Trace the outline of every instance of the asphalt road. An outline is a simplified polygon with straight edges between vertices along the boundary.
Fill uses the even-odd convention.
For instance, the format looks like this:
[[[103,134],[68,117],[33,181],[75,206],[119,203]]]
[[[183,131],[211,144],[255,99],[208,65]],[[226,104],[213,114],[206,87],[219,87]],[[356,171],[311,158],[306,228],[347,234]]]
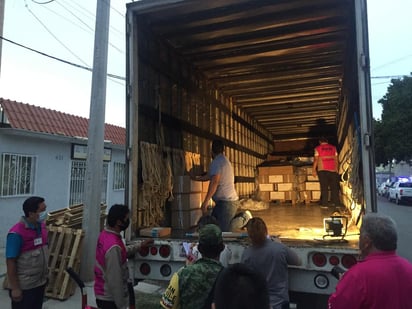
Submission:
[[[411,244],[412,234],[412,204],[402,205],[397,205],[393,202],[390,202],[385,198],[378,196],[378,211],[392,217],[397,224],[398,228],[398,254],[406,258],[412,262],[412,248]]]

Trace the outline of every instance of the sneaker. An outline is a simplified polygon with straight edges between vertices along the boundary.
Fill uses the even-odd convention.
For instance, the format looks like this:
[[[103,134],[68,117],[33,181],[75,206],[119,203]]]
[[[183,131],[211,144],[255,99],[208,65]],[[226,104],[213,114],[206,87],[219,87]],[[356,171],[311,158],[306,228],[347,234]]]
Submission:
[[[253,218],[253,217],[250,211],[248,210],[244,211],[244,212],[242,216],[244,221],[243,224],[242,229],[245,229],[247,224],[249,220]]]

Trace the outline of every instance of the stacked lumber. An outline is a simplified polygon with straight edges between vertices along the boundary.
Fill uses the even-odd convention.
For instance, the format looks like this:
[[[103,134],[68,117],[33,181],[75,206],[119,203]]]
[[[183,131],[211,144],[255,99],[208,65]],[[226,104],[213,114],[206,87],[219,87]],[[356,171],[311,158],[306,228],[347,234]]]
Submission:
[[[84,205],[82,204],[76,204],[78,205],[73,205],[62,209],[51,212],[49,212],[47,217],[46,224],[56,226],[67,227],[81,229],[82,227],[83,213]],[[100,207],[100,211],[101,229],[102,229],[104,225],[104,221],[106,217],[106,211],[107,205],[101,203]]]
[[[45,294],[47,297],[64,300],[73,295],[76,287],[75,283],[71,280],[69,275],[65,270],[69,267],[73,268],[78,273],[80,266],[80,260],[82,244],[84,233],[82,229],[74,229],[66,227],[58,227],[50,225],[48,226],[49,236],[49,248],[50,254],[48,263],[49,269],[49,282],[46,288]]]

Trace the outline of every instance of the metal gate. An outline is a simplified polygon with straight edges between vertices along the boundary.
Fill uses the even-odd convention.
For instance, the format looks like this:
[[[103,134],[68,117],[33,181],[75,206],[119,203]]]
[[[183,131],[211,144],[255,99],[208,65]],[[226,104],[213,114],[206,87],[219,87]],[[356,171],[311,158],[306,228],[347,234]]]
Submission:
[[[82,204],[84,201],[84,190],[85,182],[86,164],[86,160],[72,160],[71,173],[70,182],[70,186],[69,205]],[[106,204],[107,194],[107,189],[108,167],[108,163],[104,162],[103,165],[102,184],[101,203]]]

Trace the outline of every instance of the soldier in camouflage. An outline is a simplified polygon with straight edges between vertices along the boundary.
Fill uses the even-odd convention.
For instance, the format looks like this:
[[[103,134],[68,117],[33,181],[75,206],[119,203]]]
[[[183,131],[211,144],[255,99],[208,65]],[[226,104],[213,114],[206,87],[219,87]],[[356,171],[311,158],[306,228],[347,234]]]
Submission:
[[[222,233],[219,227],[213,224],[207,224],[199,230],[199,242],[198,249],[203,256],[193,264],[183,267],[173,275],[167,288],[163,294],[160,301],[161,308],[170,309],[200,309],[205,307],[210,300],[208,295],[210,294],[217,276],[223,266],[219,263],[219,256],[224,248]]]

